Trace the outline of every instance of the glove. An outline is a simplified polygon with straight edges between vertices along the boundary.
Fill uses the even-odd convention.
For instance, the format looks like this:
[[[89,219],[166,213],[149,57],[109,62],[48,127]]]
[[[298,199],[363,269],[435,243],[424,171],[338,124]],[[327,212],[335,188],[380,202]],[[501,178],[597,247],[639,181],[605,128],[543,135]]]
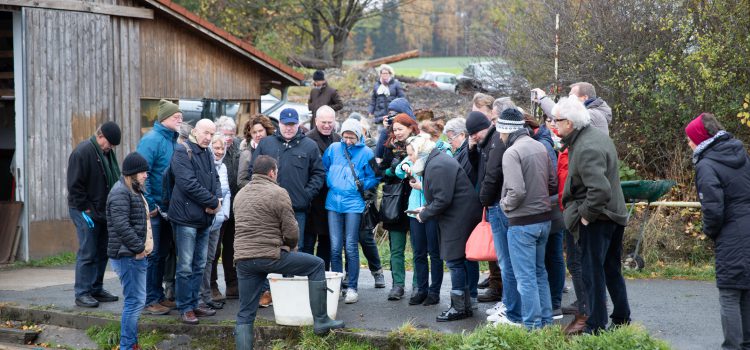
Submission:
[[[400,163],[401,163],[402,159],[395,157],[394,157],[391,162],[390,168],[392,173],[395,174],[397,168]]]
[[[88,227],[90,228],[94,228],[94,225],[95,227],[93,220],[85,213],[87,212],[82,212],[82,216],[87,224]]]

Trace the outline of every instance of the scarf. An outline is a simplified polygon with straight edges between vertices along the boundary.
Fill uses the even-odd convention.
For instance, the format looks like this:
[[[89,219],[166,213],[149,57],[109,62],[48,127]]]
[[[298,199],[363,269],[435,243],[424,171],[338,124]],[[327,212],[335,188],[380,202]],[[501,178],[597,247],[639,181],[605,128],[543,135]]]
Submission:
[[[708,139],[700,143],[696,148],[693,153],[692,160],[693,164],[697,164],[697,163],[700,158],[700,156],[705,150],[709,146],[718,138],[728,133],[724,130],[719,130],[715,135]]]
[[[115,151],[112,149],[105,155],[97,142],[95,135],[91,135],[90,141],[93,145],[98,157],[102,164],[104,169],[105,175],[107,182],[108,188],[112,188],[114,184],[118,181],[121,175],[119,166],[116,159]]]
[[[382,81],[378,88],[376,93],[377,95],[381,95],[390,96],[390,92],[389,85],[387,84],[383,84]]]

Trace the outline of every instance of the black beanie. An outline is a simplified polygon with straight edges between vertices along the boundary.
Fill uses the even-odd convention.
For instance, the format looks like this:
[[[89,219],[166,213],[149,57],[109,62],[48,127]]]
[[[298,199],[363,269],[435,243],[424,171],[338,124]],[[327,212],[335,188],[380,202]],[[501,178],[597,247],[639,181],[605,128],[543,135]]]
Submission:
[[[466,119],[466,129],[469,135],[475,134],[490,127],[491,123],[483,113],[475,111],[470,112]]]
[[[124,159],[122,169],[122,175],[128,176],[149,170],[148,163],[140,154],[136,152],[132,152]]]
[[[121,131],[119,126],[115,122],[109,121],[100,126],[100,130],[102,134],[111,145],[116,146],[120,144],[121,138]]]
[[[316,70],[313,75],[313,81],[321,81],[325,80],[324,72],[321,70]]]

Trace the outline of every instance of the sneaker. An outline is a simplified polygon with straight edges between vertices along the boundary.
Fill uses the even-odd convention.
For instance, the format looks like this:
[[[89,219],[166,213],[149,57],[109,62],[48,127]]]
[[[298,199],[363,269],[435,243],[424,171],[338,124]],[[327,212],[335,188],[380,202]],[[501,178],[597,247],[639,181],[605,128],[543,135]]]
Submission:
[[[403,286],[398,285],[394,285],[388,295],[388,300],[392,301],[399,300],[403,297],[404,293],[404,290]]]
[[[503,317],[499,317],[498,320],[493,322],[493,325],[497,326],[500,325],[507,325],[519,327],[523,327],[523,325],[519,323],[514,322],[510,320],[505,316],[501,316]]]
[[[380,271],[374,272],[372,273],[374,280],[374,282],[375,288],[381,289],[379,288],[385,288],[386,286],[384,274],[383,275],[382,270],[378,270]]]
[[[357,302],[358,300],[358,294],[356,290],[349,288],[348,290],[347,288],[346,296],[344,302],[347,304],[352,304]]]
[[[155,315],[165,315],[170,313],[171,309],[162,305],[159,303],[154,303],[144,308],[143,312],[144,314]]]
[[[270,291],[265,291],[261,296],[259,302],[259,306],[263,308],[266,308],[273,305],[272,296]]]
[[[163,306],[171,309],[175,309],[176,307],[176,302],[168,299],[166,299],[158,303]]]
[[[427,297],[422,304],[422,305],[426,306],[435,305],[439,303],[440,299],[439,295],[433,294],[428,294]]]
[[[501,312],[487,316],[486,319],[489,322],[496,322],[503,318],[507,317],[507,316],[504,311],[502,312]]]
[[[486,314],[489,315],[487,316],[497,314],[502,312],[503,314],[506,310],[506,306],[501,301],[497,303],[492,307],[486,310]]]
[[[227,298],[223,295],[222,294],[217,287],[212,287],[211,292],[211,296],[212,300],[218,302],[225,301],[226,299]]]
[[[561,309],[559,308],[552,310],[553,317],[551,318],[554,320],[558,320],[563,318],[563,314]]]

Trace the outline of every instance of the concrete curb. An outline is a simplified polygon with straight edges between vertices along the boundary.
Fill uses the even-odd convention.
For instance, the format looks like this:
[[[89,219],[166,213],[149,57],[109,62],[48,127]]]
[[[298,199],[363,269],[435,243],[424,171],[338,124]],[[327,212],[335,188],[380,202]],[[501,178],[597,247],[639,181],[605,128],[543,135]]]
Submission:
[[[119,316],[112,313],[113,319],[102,316],[81,314],[52,309],[39,309],[7,304],[0,304],[0,319],[10,319],[84,330],[94,326],[105,326],[111,323],[119,323]],[[208,334],[213,338],[221,338],[233,342],[234,334],[234,324],[209,324],[187,325],[176,323],[156,323],[142,320],[139,324],[139,332],[149,332],[154,330],[168,334],[183,334],[192,337],[204,337]],[[255,337],[256,347],[261,349],[269,347],[277,340],[300,339],[303,328],[275,325],[255,325]],[[397,339],[390,337],[388,333],[375,331],[358,331],[336,330],[332,337],[372,343],[377,349],[405,349],[404,345]]]

